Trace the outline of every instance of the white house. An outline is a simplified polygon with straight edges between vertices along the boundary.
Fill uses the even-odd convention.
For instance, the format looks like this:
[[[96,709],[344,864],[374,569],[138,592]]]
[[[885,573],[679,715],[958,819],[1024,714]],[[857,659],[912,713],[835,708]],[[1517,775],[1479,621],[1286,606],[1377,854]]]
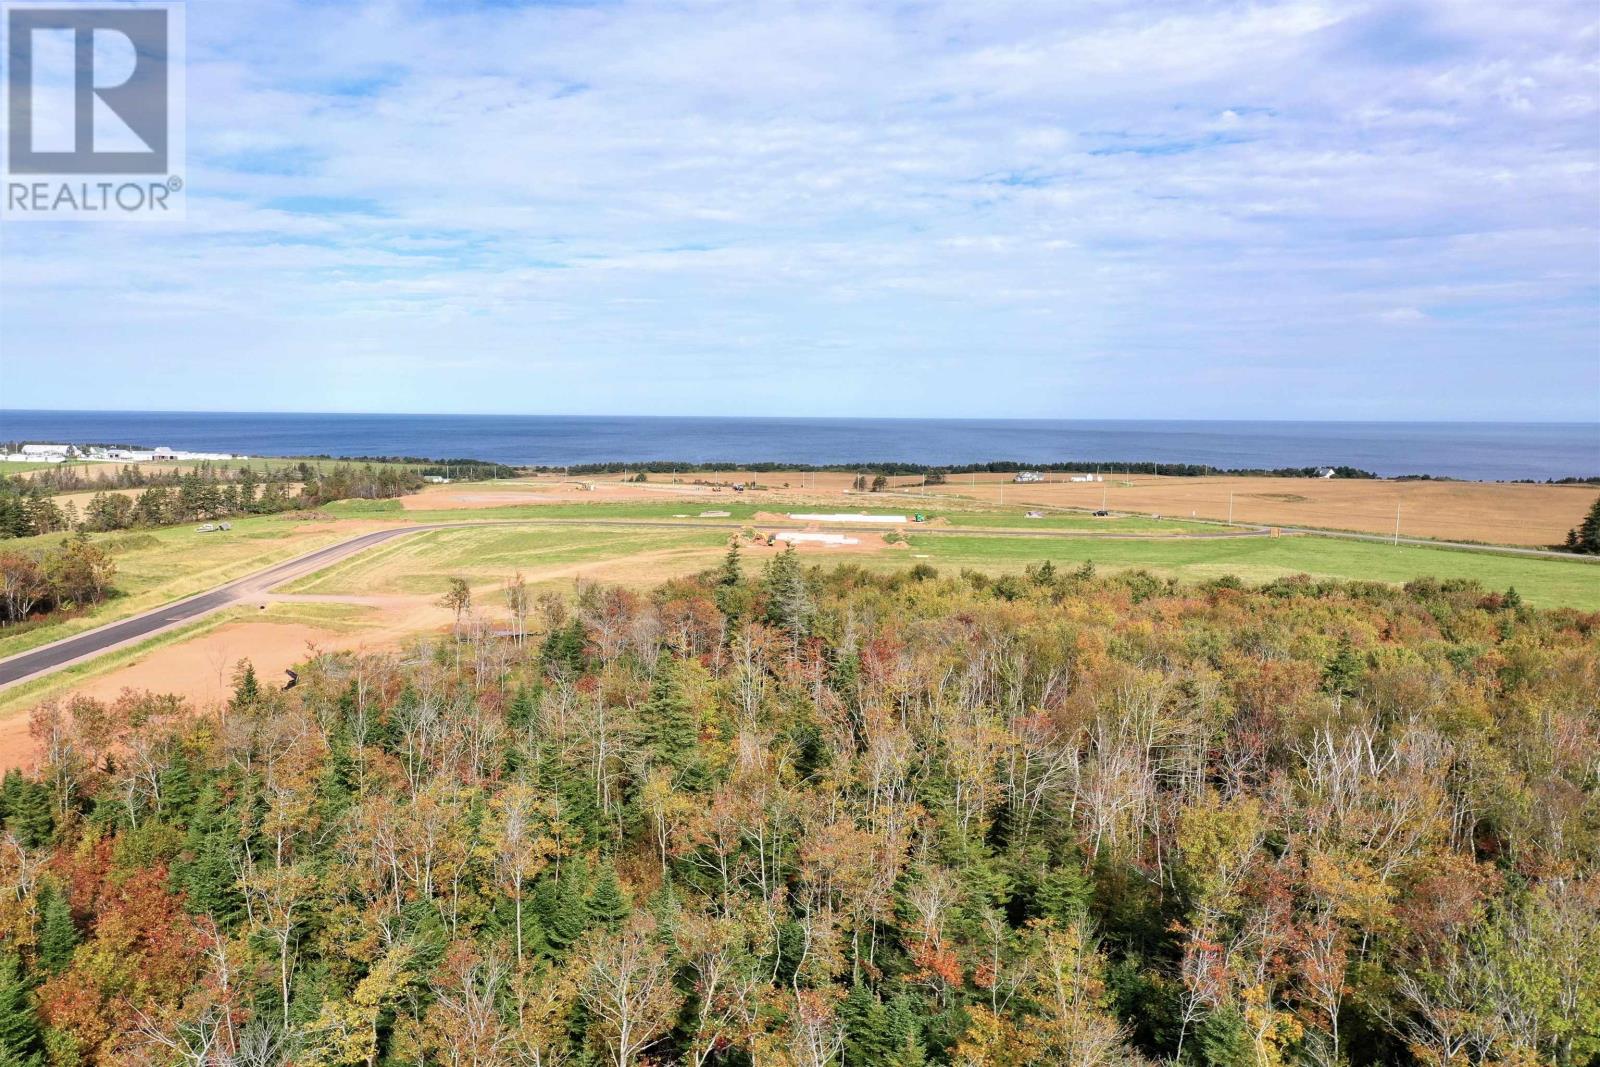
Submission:
[[[1041,473],[1034,471],[1021,471],[1013,479],[1015,483],[1041,483],[1045,480]]]

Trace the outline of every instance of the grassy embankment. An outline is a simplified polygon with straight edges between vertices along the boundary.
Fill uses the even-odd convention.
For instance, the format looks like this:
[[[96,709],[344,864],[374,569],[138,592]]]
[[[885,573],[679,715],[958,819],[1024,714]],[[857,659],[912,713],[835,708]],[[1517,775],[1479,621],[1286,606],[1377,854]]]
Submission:
[[[280,515],[231,519],[232,531],[201,534],[191,525],[148,531],[130,531],[94,536],[111,552],[117,565],[116,596],[80,616],[9,635],[0,630],[0,656],[8,656],[209,589],[281,561],[357,534],[361,526],[289,519]],[[64,533],[4,542],[6,551],[39,550],[61,542]]]

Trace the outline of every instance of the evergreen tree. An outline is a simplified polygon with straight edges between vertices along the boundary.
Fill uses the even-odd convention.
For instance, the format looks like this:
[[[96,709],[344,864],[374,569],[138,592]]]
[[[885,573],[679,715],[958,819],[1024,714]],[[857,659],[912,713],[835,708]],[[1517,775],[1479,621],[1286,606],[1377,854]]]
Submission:
[[[5,826],[24,847],[36,847],[50,841],[54,830],[54,820],[48,788],[41,783],[30,781],[14,768],[6,773],[0,793],[4,798]]]
[[[546,670],[571,674],[581,674],[586,663],[587,636],[580,620],[574,619],[565,626],[552,630],[548,635],[541,650],[541,660]]]
[[[540,880],[532,895],[532,903],[550,948],[557,953],[563,952],[590,927],[590,915],[587,895],[583,890],[589,879],[587,866],[580,861],[566,863],[559,879],[549,878]]]
[[[42,1062],[40,1026],[33,1004],[28,982],[22,973],[19,959],[14,951],[0,952],[0,1067],[37,1067]]]
[[[168,822],[181,823],[189,818],[198,793],[187,754],[181,748],[175,754],[168,766],[161,774],[159,781],[159,791],[163,816]]]
[[[1567,546],[1577,552],[1587,554],[1600,554],[1600,497],[1597,497],[1586,516],[1577,528],[1568,532]]]
[[[888,1063],[895,1052],[895,1036],[891,1029],[888,1011],[864,982],[852,986],[839,1009],[845,1032],[842,1058],[844,1067],[872,1067]]]
[[[511,701],[507,706],[505,717],[507,726],[514,731],[523,731],[534,722],[538,707],[538,698],[536,693],[526,685],[520,685]]]
[[[70,906],[64,895],[52,886],[46,884],[38,891],[39,920],[38,943],[38,957],[41,968],[52,974],[59,973],[67,967],[71,960],[79,940],[79,934],[71,913]]]
[[[237,837],[237,817],[209,783],[199,794],[188,830],[185,859],[174,867],[174,880],[185,890],[187,908],[194,913],[210,915],[221,927],[230,928],[243,913],[243,899],[237,883],[232,850]]]
[[[804,636],[809,632],[816,609],[810,588],[794,546],[791,542],[783,552],[769,562],[765,570],[762,586],[766,602],[766,621],[796,638]]]
[[[694,757],[699,735],[697,717],[681,686],[678,663],[669,657],[663,657],[659,662],[649,698],[639,711],[645,747],[658,759],[679,768]]]
[[[236,669],[234,679],[234,690],[231,705],[234,709],[250,707],[259,701],[261,692],[258,680],[251,661],[242,660]]]
[[[1328,693],[1346,697],[1353,696],[1364,673],[1363,657],[1357,652],[1348,637],[1341,636],[1334,654],[1325,666],[1323,674],[1323,689]]]
[[[615,871],[608,867],[596,884],[587,904],[588,915],[592,923],[615,929],[626,919],[630,911],[629,903],[623,893]]]
[[[732,587],[740,584],[743,578],[738,541],[736,537],[730,541],[728,549],[718,573],[717,584],[722,587]]]

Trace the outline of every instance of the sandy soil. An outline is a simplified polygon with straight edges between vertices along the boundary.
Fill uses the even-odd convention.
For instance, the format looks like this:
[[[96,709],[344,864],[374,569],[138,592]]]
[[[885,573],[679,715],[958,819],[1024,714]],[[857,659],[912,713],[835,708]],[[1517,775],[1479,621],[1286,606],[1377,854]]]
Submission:
[[[1144,477],[1133,478],[1130,484],[1109,478],[1103,483],[1052,483],[1019,485],[994,477],[975,481],[960,476],[944,487],[931,487],[928,492],[966,496],[992,503],[1029,504],[1097,508],[1160,514],[1174,518],[1228,519],[1230,493],[1235,521],[1271,525],[1304,525],[1392,534],[1399,505],[1401,535],[1525,545],[1559,544],[1591,505],[1597,492],[1593,487],[1454,482],[1226,477],[1207,478]]]

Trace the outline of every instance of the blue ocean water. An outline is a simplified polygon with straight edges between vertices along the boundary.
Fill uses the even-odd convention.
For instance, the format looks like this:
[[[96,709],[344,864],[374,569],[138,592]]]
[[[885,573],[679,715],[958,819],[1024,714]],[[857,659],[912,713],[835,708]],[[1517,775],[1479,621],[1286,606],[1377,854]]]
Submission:
[[[1054,461],[1190,463],[1229,468],[1348,465],[1384,475],[1421,474],[1485,480],[1537,479],[1600,475],[1600,423],[1472,423],[1066,420],[985,420],[223,413],[0,411],[0,440],[130,444],[255,455],[403,455],[553,466],[607,461],[774,462],[825,464],[893,460],[937,465],[1006,460],[1041,463]]]

